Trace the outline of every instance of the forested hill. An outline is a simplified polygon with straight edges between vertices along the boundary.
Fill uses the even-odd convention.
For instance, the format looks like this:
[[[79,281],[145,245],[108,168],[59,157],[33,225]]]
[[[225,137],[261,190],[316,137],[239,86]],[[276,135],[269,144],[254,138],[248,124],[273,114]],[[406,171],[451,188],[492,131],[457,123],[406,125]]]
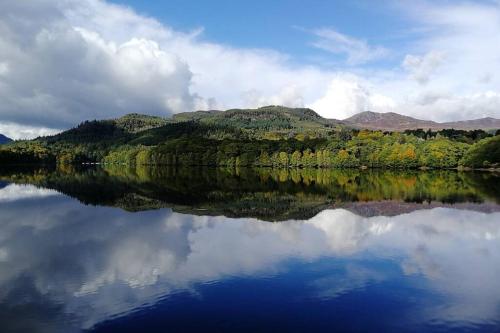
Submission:
[[[278,106],[268,106],[257,109],[233,109],[225,111],[202,111],[181,113],[173,116],[173,121],[179,121],[196,120],[204,123],[230,125],[242,128],[265,129],[269,128],[276,129],[319,129],[343,126],[364,129],[388,131],[400,131],[422,129],[441,130],[445,129],[466,130],[493,130],[500,129],[500,120],[491,117],[472,120],[440,123],[428,120],[423,120],[391,112],[385,113],[380,113],[369,111],[362,112],[344,120],[328,119],[322,117],[312,110],[307,108],[289,108]]]
[[[139,114],[133,113],[135,114],[129,114],[117,119],[111,121],[116,125],[116,126],[126,132],[131,133],[137,133],[146,130],[159,127],[169,123],[169,120],[159,117],[145,115]]]
[[[268,106],[257,109],[232,109],[225,111],[205,111],[189,112],[173,115],[172,122],[194,120],[209,124],[229,125],[247,129],[316,129],[333,128],[341,126],[363,129],[390,131],[400,131],[422,129],[426,130],[430,129],[435,131],[444,129],[467,130],[495,130],[500,129],[500,119],[488,117],[479,119],[440,123],[428,120],[423,120],[391,112],[385,113],[380,113],[369,111],[362,112],[344,120],[328,119],[322,117],[312,110],[307,108],[290,108],[278,106]]]
[[[138,144],[145,144],[158,143],[165,139],[185,135],[218,139],[234,139],[238,138],[275,140],[295,138],[303,140],[326,137],[344,127],[339,121],[325,119],[312,110],[305,108],[289,108],[278,106],[270,106],[257,109],[233,109],[225,111],[201,111],[176,114],[171,118],[163,118],[137,114],[129,114],[117,119],[86,121],[74,128],[51,137],[40,139],[51,142],[69,141],[70,142],[89,141],[93,142],[115,140],[122,142],[130,140]]]
[[[325,119],[311,109],[305,108],[291,108],[279,106],[268,106],[255,109],[232,109],[224,111],[207,111],[187,112],[174,115],[173,119],[176,121],[195,120],[199,120],[208,123],[218,123],[229,124],[247,128],[308,128],[306,127],[314,128],[327,126],[328,127],[338,125],[341,121]]]
[[[12,141],[13,140],[9,138],[2,134],[0,134],[0,144],[4,144],[8,143]]]
[[[325,119],[312,110],[307,108],[290,108],[279,106],[267,106],[256,109],[232,109],[225,111],[202,111],[181,113],[174,115],[172,120],[175,122],[192,121],[197,121],[203,124],[227,127],[227,126],[241,129],[245,132],[256,137],[275,139],[284,133],[289,137],[299,133],[315,137],[324,135],[333,129],[340,129],[341,121],[335,120]]]
[[[336,131],[347,128],[389,131],[398,131],[422,129],[426,130],[430,129],[436,131],[444,129],[467,130],[479,129],[493,131],[500,128],[500,120],[491,118],[450,123],[439,123],[421,120],[393,113],[363,112],[342,121],[323,118],[314,111],[307,108],[290,108],[279,106],[267,106],[256,109],[232,109],[225,111],[203,111],[189,112],[177,114],[170,118],[164,118],[138,114],[129,114],[117,119],[96,121],[87,121],[72,129],[55,136],[55,140],[87,140],[93,138],[97,140],[117,139],[127,135],[135,134],[167,125],[191,123],[199,125],[197,129],[203,132],[209,131],[213,137],[222,138],[227,138],[232,135],[245,136],[251,139],[267,139],[271,140],[295,138],[299,139],[327,137]],[[148,137],[168,134],[164,131],[148,132]],[[195,128],[190,127],[190,136]]]
[[[28,141],[18,141],[0,146],[0,163],[38,163],[65,164],[91,162],[137,164],[196,165],[235,167],[242,166],[277,167],[406,168],[455,168],[461,166],[479,168],[498,168],[500,164],[500,136],[498,131],[475,130],[471,131],[450,129],[436,130],[377,131],[363,130],[339,121],[324,119],[311,109],[268,106],[259,109],[197,112],[180,114],[168,119],[136,114],[131,114],[117,119],[87,121],[69,130],[56,135]]]

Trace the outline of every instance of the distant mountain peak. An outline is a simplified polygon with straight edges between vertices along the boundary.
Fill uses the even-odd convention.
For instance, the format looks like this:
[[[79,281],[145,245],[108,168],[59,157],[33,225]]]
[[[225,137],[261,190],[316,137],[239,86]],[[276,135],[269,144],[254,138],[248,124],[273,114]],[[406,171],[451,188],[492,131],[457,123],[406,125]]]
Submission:
[[[364,120],[381,119],[393,118],[408,119],[415,119],[415,118],[393,112],[387,112],[383,113],[381,112],[367,111],[363,111],[343,120],[344,121]]]
[[[427,129],[436,130],[447,129],[468,130],[481,129],[485,130],[498,129],[500,128],[500,119],[496,119],[491,117],[471,120],[467,120],[441,123],[429,120],[423,120],[400,114],[393,112],[382,113],[370,111],[364,111],[347,118],[342,121],[346,125],[358,128],[374,130],[395,131],[403,131],[409,129]]]

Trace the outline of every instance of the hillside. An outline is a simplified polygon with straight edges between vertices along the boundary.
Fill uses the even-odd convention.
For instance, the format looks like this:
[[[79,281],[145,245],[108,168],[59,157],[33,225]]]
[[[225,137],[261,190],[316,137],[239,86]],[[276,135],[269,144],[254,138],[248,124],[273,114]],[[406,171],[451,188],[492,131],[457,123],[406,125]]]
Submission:
[[[28,141],[19,141],[0,147],[0,162],[8,163],[78,164],[87,163],[169,165],[188,166],[216,166],[233,167],[248,166],[290,168],[312,167],[317,168],[380,168],[403,169],[428,168],[455,168],[460,166],[487,167],[499,168],[499,159],[490,157],[488,152],[497,151],[500,140],[486,141],[495,134],[479,130],[470,131],[451,129],[428,131],[422,130],[438,124],[392,113],[380,114],[369,112],[362,113],[344,122],[325,119],[310,109],[270,106],[257,109],[196,112],[179,114],[169,119],[136,114],[132,114],[116,119],[86,121],[71,129],[56,135]],[[376,128],[391,126],[392,131],[358,131],[355,124],[361,124],[365,127]],[[462,122],[462,126],[484,125],[482,120]],[[409,128],[424,128],[417,130],[398,131]],[[463,158],[470,150],[471,158]],[[487,122],[495,124],[496,119]]]
[[[0,134],[0,144],[4,144],[8,143],[12,141],[13,140],[9,138],[2,134]]]
[[[428,120],[422,120],[392,112],[386,113],[380,113],[369,111],[359,113],[349,118],[342,120],[324,118],[311,109],[305,108],[290,108],[279,106],[268,106],[255,109],[232,109],[225,111],[212,110],[180,113],[172,117],[172,122],[197,121],[204,124],[230,126],[239,128],[245,131],[251,131],[270,130],[278,132],[292,131],[297,132],[317,131],[321,133],[334,128],[351,127],[361,129],[392,131],[398,131],[422,129],[441,130],[445,129],[468,130],[491,130],[500,129],[500,120],[491,117],[472,120],[440,123]]]
[[[117,119],[113,120],[115,125],[119,128],[128,133],[137,133],[146,130],[163,126],[170,122],[170,121],[164,118],[134,113],[133,114],[129,114]]]
[[[59,142],[63,141],[72,142],[85,142],[124,141],[137,137],[139,133],[161,127],[171,123],[171,120],[159,117],[139,114],[129,114],[122,117],[115,119],[86,121],[73,128],[55,135],[39,139],[48,142]]]
[[[475,144],[472,148],[468,150],[463,159],[465,165],[478,168],[483,167],[488,168],[492,166],[496,166],[500,165],[500,136],[497,136],[490,138],[485,139]]]
[[[357,128],[364,129],[390,131],[399,131],[419,129],[423,129],[440,130],[445,129],[468,130],[473,130],[478,129],[487,130],[500,129],[500,119],[490,118],[485,118],[473,120],[440,123],[428,120],[423,120],[391,112],[385,113],[381,113],[366,111],[355,115],[342,121],[343,124]]]
[[[399,131],[419,129],[431,129],[435,131],[445,129],[469,130],[476,129],[490,130],[500,128],[500,120],[491,118],[449,123],[438,123],[431,121],[421,120],[394,113],[362,112],[342,121],[323,118],[314,111],[306,108],[290,108],[279,106],[267,106],[256,109],[232,109],[225,111],[218,110],[189,112],[176,114],[170,119],[138,114],[129,114],[116,119],[87,121],[72,129],[44,139],[49,142],[61,141],[78,142],[89,142],[114,141],[118,143],[132,140],[132,144],[144,144],[148,145],[157,144],[169,138],[174,138],[183,135],[216,139],[226,139],[237,138],[277,140],[294,138],[300,140],[307,138],[327,138],[342,129],[353,128],[390,131]]]
[[[340,128],[341,122],[337,120],[325,119],[312,110],[307,108],[291,108],[280,106],[267,106],[255,109],[232,109],[225,111],[221,111],[215,110],[207,111],[187,112],[174,115],[172,119],[174,122],[193,121],[197,121],[203,124],[210,125],[236,127],[252,137],[271,138],[285,134],[284,138],[292,136],[299,133],[313,137],[321,137],[331,130]]]
[[[268,106],[256,109],[233,109],[225,111],[202,111],[179,113],[168,119],[138,114],[129,114],[117,119],[85,121],[76,127],[51,137],[41,139],[50,142],[68,141],[73,142],[94,142],[114,140],[123,141],[132,140],[132,144],[158,144],[166,139],[178,137],[184,135],[218,139],[227,138],[269,139],[273,140],[293,138],[314,138],[325,137],[342,127],[341,122],[323,118],[311,109],[301,108],[289,108],[278,106]]]
[[[216,111],[218,110],[207,111],[187,112],[174,115],[172,120],[176,121],[197,120],[208,123],[219,123],[221,122],[234,125],[240,125],[244,128],[282,128],[287,129],[291,128],[312,127],[320,127],[333,124],[330,120],[323,118],[314,111],[307,108],[291,108],[280,106],[266,106],[255,109],[231,109],[224,111]]]

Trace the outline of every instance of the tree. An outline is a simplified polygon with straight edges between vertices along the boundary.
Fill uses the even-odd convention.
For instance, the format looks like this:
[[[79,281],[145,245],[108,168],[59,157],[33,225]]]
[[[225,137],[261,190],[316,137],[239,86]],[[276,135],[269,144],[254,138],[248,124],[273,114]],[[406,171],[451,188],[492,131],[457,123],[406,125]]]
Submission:
[[[280,152],[278,158],[278,160],[279,166],[284,167],[288,167],[289,161],[288,154],[285,152]]]
[[[291,156],[290,163],[291,166],[298,167],[301,165],[301,159],[302,155],[300,151],[295,150]]]

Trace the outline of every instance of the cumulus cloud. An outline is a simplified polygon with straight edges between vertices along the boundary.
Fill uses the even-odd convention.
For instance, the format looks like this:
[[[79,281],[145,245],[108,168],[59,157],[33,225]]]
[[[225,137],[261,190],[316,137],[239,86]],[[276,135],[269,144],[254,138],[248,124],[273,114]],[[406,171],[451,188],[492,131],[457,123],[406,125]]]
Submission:
[[[493,3],[474,4],[468,3],[430,3],[406,4],[401,10],[410,24],[424,31],[404,49],[392,68],[377,68],[369,64],[388,55],[397,59],[397,53],[329,29],[316,29],[314,45],[345,57],[346,68],[341,71],[336,68],[298,63],[291,56],[271,50],[237,48],[204,40],[202,29],[181,33],[152,18],[137,14],[132,9],[100,0],[39,0],[0,2],[0,122],[14,138],[29,137],[70,127],[83,120],[116,117],[132,111],[167,116],[177,112],[201,109],[258,107],[269,104],[313,107],[324,116],[342,118],[367,109],[382,112],[393,111],[421,118],[445,121],[487,116],[500,117],[500,105],[495,95],[500,93],[499,61],[500,7]]]
[[[0,132],[10,138],[15,140],[24,139],[31,139],[43,136],[53,135],[61,131],[57,129],[36,126],[32,126],[0,121]]]
[[[257,90],[251,90],[244,93],[242,97],[246,106],[247,107],[252,108],[259,107],[265,105],[285,105],[291,107],[304,107],[304,99],[302,95],[301,90],[298,86],[293,85],[284,88],[275,95],[271,96],[266,96],[266,94]]]
[[[436,115],[429,115],[428,118],[440,120],[435,117],[437,115],[442,118],[449,119],[471,119],[487,117],[493,115],[497,115],[500,105],[500,92],[488,91],[479,93],[460,95],[444,92],[426,91],[415,96],[405,104],[400,105],[401,108],[406,108],[407,112],[419,115],[424,114],[431,108]]]
[[[335,54],[345,55],[347,58],[347,64],[354,65],[363,64],[372,61],[379,60],[385,57],[390,53],[388,49],[380,46],[370,46],[367,41],[349,36],[330,28],[324,28],[322,29],[318,29],[313,32],[318,39],[313,43],[313,46]]]
[[[315,109],[323,116],[329,118],[346,118],[355,113],[368,110],[369,98],[369,91],[357,82],[351,79],[347,79],[339,77],[331,81],[326,91],[325,95],[311,105],[311,108]]]
[[[64,127],[86,119],[112,117],[128,112],[143,112],[155,114],[167,114],[192,109],[196,96],[189,92],[191,76],[188,66],[175,55],[162,49],[155,41],[141,38],[132,38],[122,43],[106,39],[97,32],[73,26],[61,14],[47,21],[26,9],[24,5],[7,5],[3,3],[0,10],[4,23],[0,27],[0,60],[7,65],[8,71],[3,70],[0,79],[0,96],[4,102],[0,109],[2,120],[32,125],[40,125],[48,127]],[[52,4],[45,4],[48,8],[52,8]]]
[[[48,128],[66,128],[86,119],[109,118],[132,112],[137,112],[167,116],[177,112],[232,107],[261,106],[266,104],[303,105],[305,98],[314,98],[317,84],[327,80],[327,76],[316,68],[303,67],[292,69],[286,65],[287,57],[271,50],[252,50],[238,49],[198,40],[200,31],[186,34],[174,31],[153,19],[140,16],[128,8],[97,0],[46,2],[1,3],[0,8],[2,23],[0,27],[0,60],[1,64],[0,93],[3,103],[0,107],[0,121],[13,137],[26,137],[25,133],[14,133],[21,125]],[[48,132],[40,128],[41,133]]]
[[[347,118],[357,113],[372,110],[380,110],[387,111],[395,107],[395,103],[390,97],[372,92],[367,83],[357,77],[350,75],[339,75],[331,81],[323,96],[309,106],[323,116],[327,118],[342,119]]]
[[[403,67],[410,73],[411,77],[421,84],[425,84],[429,81],[430,77],[443,62],[445,57],[443,52],[432,51],[422,56],[410,55],[406,55],[406,56],[403,62]]]

